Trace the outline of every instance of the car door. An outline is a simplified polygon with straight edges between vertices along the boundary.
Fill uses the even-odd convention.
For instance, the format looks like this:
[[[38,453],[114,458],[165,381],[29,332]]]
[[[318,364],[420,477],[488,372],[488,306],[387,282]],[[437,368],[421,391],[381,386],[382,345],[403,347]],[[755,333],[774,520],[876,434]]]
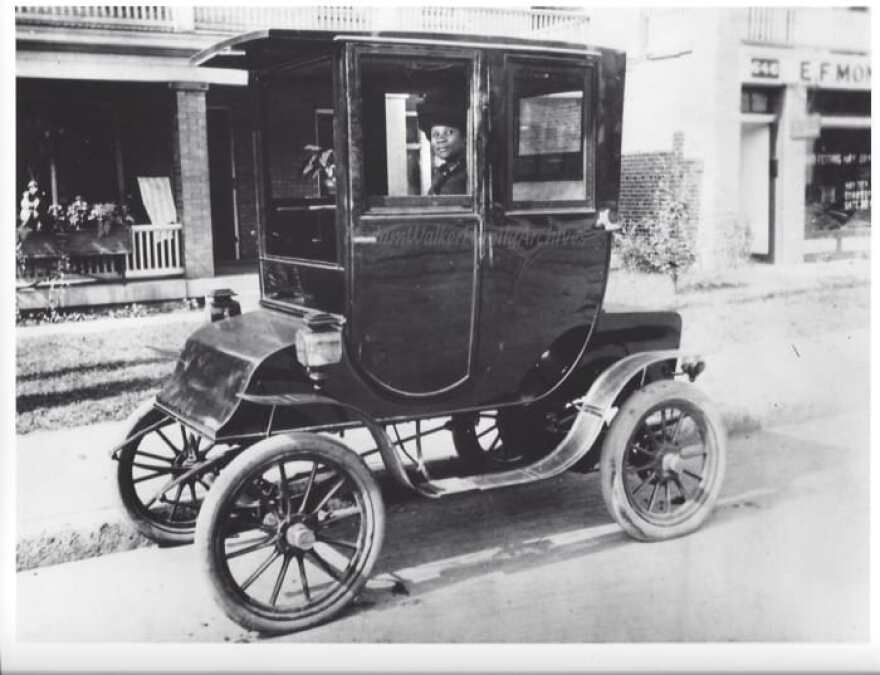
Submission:
[[[350,266],[348,346],[353,361],[378,386],[394,394],[410,397],[426,397],[444,394],[462,386],[471,376],[475,344],[475,303],[478,296],[479,270],[478,248],[483,229],[478,148],[474,130],[479,128],[481,110],[474,104],[480,75],[479,53],[472,49],[394,45],[351,45],[347,51],[349,160]],[[463,149],[454,162],[439,156],[449,148],[431,143],[429,136],[439,118],[438,105],[455,118],[449,125],[460,124]],[[444,185],[437,177],[446,169],[451,177]]]

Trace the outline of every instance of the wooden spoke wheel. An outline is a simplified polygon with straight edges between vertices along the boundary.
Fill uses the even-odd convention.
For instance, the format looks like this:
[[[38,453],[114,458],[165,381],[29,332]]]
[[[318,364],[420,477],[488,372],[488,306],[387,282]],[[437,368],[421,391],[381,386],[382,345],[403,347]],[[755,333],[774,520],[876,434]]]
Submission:
[[[532,406],[521,406],[454,416],[452,420],[453,441],[457,453],[468,468],[475,470],[512,468],[533,462],[551,452],[563,440],[578,412],[573,406],[560,404],[553,406],[539,404]]]
[[[667,380],[655,382],[632,394],[618,411],[604,440],[600,464],[600,478],[604,500],[609,511],[621,527],[632,537],[642,540],[660,540],[684,535],[698,528],[708,516],[719,494],[725,469],[726,453],[726,435],[719,415],[707,398],[694,386],[683,382]]]
[[[323,622],[342,610],[365,584],[380,550],[384,532],[384,509],[378,485],[361,459],[350,449],[329,437],[306,433],[294,433],[261,441],[239,456],[221,474],[206,499],[197,523],[196,546],[216,600],[230,618],[246,628],[272,633],[299,630]]]
[[[118,494],[124,509],[139,531],[145,536],[161,544],[175,544],[190,543],[193,539],[197,515],[206,494],[220,467],[218,461],[210,461],[233,448],[213,446],[204,439],[149,403],[135,414],[126,434],[127,438],[149,427],[150,431],[123,447],[118,454],[117,479]]]

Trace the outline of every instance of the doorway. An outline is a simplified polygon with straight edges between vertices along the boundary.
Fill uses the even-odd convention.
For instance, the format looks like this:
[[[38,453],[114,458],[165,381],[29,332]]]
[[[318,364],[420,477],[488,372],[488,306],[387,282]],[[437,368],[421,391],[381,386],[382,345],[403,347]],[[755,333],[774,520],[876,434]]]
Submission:
[[[771,125],[767,123],[744,123],[741,127],[741,144],[739,173],[740,189],[740,220],[747,224],[751,233],[751,252],[753,256],[772,258],[772,239],[773,217],[771,206],[771,183],[773,179],[771,171]]]
[[[209,107],[207,111],[207,125],[211,215],[215,265],[238,261],[240,257],[240,247],[239,242],[234,148],[229,108]]]

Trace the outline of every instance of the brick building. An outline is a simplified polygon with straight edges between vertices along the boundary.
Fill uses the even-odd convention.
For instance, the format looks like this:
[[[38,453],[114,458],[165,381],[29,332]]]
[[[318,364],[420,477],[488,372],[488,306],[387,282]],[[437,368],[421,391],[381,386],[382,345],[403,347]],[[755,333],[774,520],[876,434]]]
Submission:
[[[44,231],[26,235],[18,298],[22,308],[43,306],[50,300],[45,277],[52,277],[60,259],[67,263],[66,281],[82,281],[67,287],[61,304],[76,305],[140,301],[197,296],[225,283],[221,276],[233,272],[255,272],[257,251],[253,113],[246,72],[190,66],[190,56],[231,35],[265,27],[339,30],[471,33],[586,41],[588,17],[579,11],[492,8],[295,6],[285,7],[189,7],[171,6],[16,6],[16,204],[30,180],[38,180],[44,205],[57,204],[64,211],[80,198],[90,204],[126,205],[134,221],[124,241],[91,237],[87,231],[77,231],[58,236]]]
[[[611,45],[628,51],[623,147],[622,212],[625,217],[641,218],[658,178],[656,170],[678,156],[697,192],[687,197],[697,210],[699,260],[703,266],[722,264],[741,248],[768,262],[796,262],[829,255],[855,254],[868,249],[870,228],[870,14],[865,8],[657,8],[642,10],[591,12],[591,33],[613,37]]]

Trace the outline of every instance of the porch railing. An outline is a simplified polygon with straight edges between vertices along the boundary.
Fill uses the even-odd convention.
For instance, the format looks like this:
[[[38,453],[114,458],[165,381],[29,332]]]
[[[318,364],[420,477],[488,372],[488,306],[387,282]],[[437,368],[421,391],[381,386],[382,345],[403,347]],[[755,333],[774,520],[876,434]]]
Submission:
[[[184,272],[181,241],[182,226],[178,224],[168,225],[135,225],[131,227],[132,249],[126,260],[126,278],[160,277],[178,275]]]
[[[77,28],[100,28],[179,32],[232,33],[264,27],[339,30],[437,32],[476,34],[515,37],[538,37],[583,42],[587,39],[588,15],[577,11],[541,10],[502,8],[424,6],[381,7],[359,6],[180,6],[17,6],[15,10],[16,23],[26,25],[53,25]]]

